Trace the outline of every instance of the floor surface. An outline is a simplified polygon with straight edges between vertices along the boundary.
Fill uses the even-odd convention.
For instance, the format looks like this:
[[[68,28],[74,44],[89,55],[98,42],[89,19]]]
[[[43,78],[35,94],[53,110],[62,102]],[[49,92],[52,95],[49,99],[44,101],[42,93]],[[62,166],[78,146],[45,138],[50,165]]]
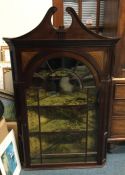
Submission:
[[[113,151],[113,153],[109,153],[107,156],[107,161],[104,167],[100,168],[96,168],[82,169],[68,169],[50,170],[40,170],[26,171],[22,170],[21,173],[21,175],[125,175],[125,147],[123,144],[120,148],[116,146]]]

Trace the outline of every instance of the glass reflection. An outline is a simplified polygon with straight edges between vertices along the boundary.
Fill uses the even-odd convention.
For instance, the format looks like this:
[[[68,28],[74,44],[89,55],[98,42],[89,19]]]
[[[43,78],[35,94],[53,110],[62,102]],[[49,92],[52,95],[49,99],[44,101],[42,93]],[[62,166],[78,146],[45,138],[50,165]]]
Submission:
[[[38,162],[36,163],[52,163],[52,157],[55,163],[62,162],[62,163],[70,161],[74,162],[87,161],[87,156],[88,157],[92,157],[91,159],[95,160],[96,155],[92,153],[97,151],[97,130],[98,132],[97,119],[98,121],[96,106],[96,96],[97,92],[94,78],[91,72],[86,65],[76,60],[68,58],[56,58],[47,61],[39,67],[33,75],[32,84],[27,90],[26,96],[27,106],[27,110],[28,122],[30,138],[30,152],[32,163]],[[74,153],[77,158],[72,160]],[[88,162],[91,160],[88,158]]]

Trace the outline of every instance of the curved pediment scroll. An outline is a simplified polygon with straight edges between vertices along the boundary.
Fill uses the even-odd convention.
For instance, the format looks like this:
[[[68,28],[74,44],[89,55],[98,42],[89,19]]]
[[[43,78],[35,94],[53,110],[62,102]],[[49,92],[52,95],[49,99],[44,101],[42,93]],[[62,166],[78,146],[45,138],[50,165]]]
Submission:
[[[106,37],[102,37],[104,36],[99,35],[96,33],[88,29],[81,21],[74,9],[70,7],[67,7],[66,10],[71,16],[72,20],[72,22],[70,26],[67,31],[67,36],[68,38],[79,39],[109,39]],[[75,32],[75,36],[74,34]]]
[[[65,26],[61,26],[58,28],[54,28],[51,21],[53,15],[57,10],[57,8],[55,7],[51,7],[47,12],[45,16],[41,22],[38,26],[28,33],[20,37],[14,38],[12,39],[17,40],[61,40],[59,39],[66,40],[87,40],[93,39],[96,40],[105,39],[105,40],[110,38],[104,37],[93,32],[86,27],[81,21],[73,8],[69,7],[66,8],[66,11],[71,15],[72,19],[72,24],[68,27],[70,28],[65,28]]]
[[[85,44],[92,45],[96,41],[97,45],[103,44],[106,45],[110,45],[115,44],[118,40],[118,38],[110,38],[99,35],[96,33],[88,29],[81,21],[73,8],[69,7],[66,8],[66,11],[70,14],[72,18],[72,22],[70,26],[67,28],[64,27],[66,26],[60,26],[59,28],[55,28],[52,24],[52,22],[51,20],[53,15],[57,10],[57,8],[55,7],[51,7],[47,12],[45,16],[41,22],[38,26],[28,33],[22,36],[15,38],[4,38],[5,41],[9,44],[10,40],[15,46],[15,43],[20,45],[20,43],[23,43],[23,45],[28,45],[36,46],[36,44],[41,44],[39,43],[44,42],[43,44],[49,45],[51,42],[56,41],[55,45],[64,44],[59,42],[61,41],[65,41],[70,45],[74,43],[75,45],[76,41],[81,42],[78,44],[85,42]],[[69,40],[69,44],[68,42]]]

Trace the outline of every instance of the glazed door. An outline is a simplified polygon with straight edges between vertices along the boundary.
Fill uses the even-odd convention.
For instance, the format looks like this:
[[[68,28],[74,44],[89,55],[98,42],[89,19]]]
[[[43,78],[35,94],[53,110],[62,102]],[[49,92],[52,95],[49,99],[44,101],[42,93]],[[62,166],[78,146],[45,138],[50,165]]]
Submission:
[[[92,72],[90,70],[84,63],[78,60],[73,59],[64,57],[65,58],[56,58],[50,59],[41,64],[37,70],[33,73],[32,83],[28,89],[27,87],[26,94],[27,112],[29,136],[30,160],[31,165],[35,165],[39,164],[43,165],[50,164],[55,164],[86,163],[90,163],[97,162],[97,158],[98,132],[99,128],[98,123],[97,89],[95,79]]]

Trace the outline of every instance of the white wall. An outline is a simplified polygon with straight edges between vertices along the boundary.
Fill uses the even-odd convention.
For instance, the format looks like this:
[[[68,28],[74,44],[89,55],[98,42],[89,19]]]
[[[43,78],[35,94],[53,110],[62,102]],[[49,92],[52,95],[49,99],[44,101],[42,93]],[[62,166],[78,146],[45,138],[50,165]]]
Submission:
[[[7,37],[11,38],[20,36],[26,33],[27,33],[33,29],[39,24],[49,8],[50,7],[52,6],[52,0],[0,0],[0,46],[6,45],[6,44],[2,39],[3,37]],[[11,64],[9,63],[0,62],[0,89],[3,89],[3,68],[6,67],[11,67]],[[1,53],[1,49],[0,51]]]
[[[38,25],[41,21],[48,9],[48,8],[52,6],[52,0],[0,0],[0,42],[2,42],[1,39],[3,37],[17,37],[22,35],[30,31]]]

